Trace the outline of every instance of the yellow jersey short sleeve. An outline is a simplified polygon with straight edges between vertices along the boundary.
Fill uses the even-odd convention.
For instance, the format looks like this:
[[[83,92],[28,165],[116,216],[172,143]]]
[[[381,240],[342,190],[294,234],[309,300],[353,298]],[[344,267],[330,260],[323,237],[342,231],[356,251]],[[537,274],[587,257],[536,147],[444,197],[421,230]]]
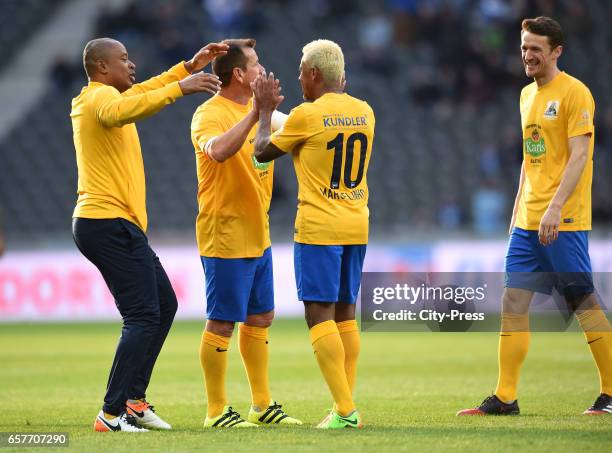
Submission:
[[[307,108],[305,104],[299,106],[292,109],[283,126],[271,136],[271,141],[279,150],[286,152],[291,152],[294,148],[305,140],[310,136],[310,131],[308,127],[307,114]]]
[[[224,133],[224,126],[222,120],[221,122],[222,115],[217,115],[213,106],[209,108],[202,108],[197,110],[192,119],[192,140],[197,153],[203,153],[203,158],[209,158],[205,151],[205,147],[211,139]]]
[[[594,133],[594,126],[593,119],[595,106],[593,98],[587,87],[580,83],[575,83],[568,93],[568,100],[567,104],[570,106],[567,117],[568,138]]]
[[[272,135],[271,143],[285,152],[291,152],[298,182],[298,209],[295,222],[294,240],[299,243],[321,245],[350,245],[367,244],[369,222],[367,174],[374,135],[374,113],[368,104],[345,93],[327,93],[311,103],[304,103],[292,110],[284,126]]]
[[[209,140],[226,132],[247,115],[252,107],[252,101],[245,105],[238,104],[217,94],[199,107],[192,118],[191,135],[196,154],[198,185],[198,201],[199,211],[196,222],[196,234],[200,255],[205,257],[228,258],[248,258],[261,257],[270,244],[268,214],[272,192],[273,174],[273,163],[259,163],[253,155],[256,126],[252,128],[239,151],[233,156],[221,163],[210,158],[203,149]]]
[[[579,231],[591,229],[591,190],[593,170],[594,128],[593,122],[595,106],[591,93],[583,83],[561,71],[551,82],[540,87],[534,82],[523,89],[520,101],[521,120],[523,132],[523,147],[525,179],[518,208],[516,226],[526,230],[538,230],[541,219],[560,184],[570,156],[569,138],[584,135],[590,135],[588,159],[577,186],[562,208],[559,231]]]

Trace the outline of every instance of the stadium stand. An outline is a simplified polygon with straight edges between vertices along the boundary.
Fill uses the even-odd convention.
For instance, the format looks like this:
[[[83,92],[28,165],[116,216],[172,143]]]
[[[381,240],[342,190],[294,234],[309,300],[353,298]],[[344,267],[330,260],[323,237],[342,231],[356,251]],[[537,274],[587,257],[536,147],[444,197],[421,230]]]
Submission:
[[[376,2],[337,0],[298,1],[184,0],[173,2],[137,0],[119,11],[101,10],[91,37],[110,36],[123,41],[137,67],[139,81],[160,71],[183,58],[188,58],[201,44],[226,37],[253,36],[258,40],[257,48],[263,65],[281,79],[286,100],[281,108],[286,111],[302,101],[296,71],[303,43],[322,37],[335,40],[344,47],[347,60],[347,91],[370,102],[377,115],[376,136],[370,174],[372,232],[375,238],[408,237],[415,232],[471,230],[483,234],[504,233],[516,189],[521,155],[518,96],[521,87],[526,84],[520,60],[518,35],[521,17],[545,14],[559,18],[569,38],[560,66],[590,86],[598,106],[593,203],[595,222],[612,222],[610,171],[612,147],[612,110],[607,89],[612,39],[607,23],[612,16],[612,6],[604,0],[577,2],[478,0],[393,0]],[[6,230],[9,238],[52,237],[69,238],[71,214],[76,196],[76,170],[69,115],[71,99],[85,82],[78,56],[72,61],[59,61],[51,68],[49,89],[41,100],[0,145],[0,181]],[[177,234],[192,238],[197,205],[194,157],[189,135],[190,116],[205,97],[185,99],[138,125],[147,174],[150,234]],[[274,236],[290,240],[295,206],[295,181],[289,158],[277,162],[271,220]],[[488,209],[490,199],[503,207],[492,211],[493,225],[477,225],[483,215],[474,215],[473,210]],[[595,42],[589,36],[606,36]]]
[[[0,17],[0,69],[10,61],[17,51],[34,31],[65,1],[63,0],[3,0],[1,4],[2,10]]]

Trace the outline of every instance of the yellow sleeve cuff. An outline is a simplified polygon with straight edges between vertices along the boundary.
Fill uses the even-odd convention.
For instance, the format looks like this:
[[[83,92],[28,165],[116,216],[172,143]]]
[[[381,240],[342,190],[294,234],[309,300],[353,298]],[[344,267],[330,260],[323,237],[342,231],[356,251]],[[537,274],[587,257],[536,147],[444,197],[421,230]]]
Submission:
[[[183,96],[183,93],[179,85],[178,81],[169,84],[163,87],[162,90],[165,90],[167,95],[173,99],[175,100]]]
[[[181,80],[186,77],[190,75],[192,75],[185,69],[184,62],[185,61],[182,61],[171,68],[170,68],[169,72],[175,75],[176,76]]]
[[[582,128],[578,128],[568,132],[568,138],[571,138],[589,134],[593,135],[594,131],[594,127],[592,126],[587,126],[589,127]]]
[[[276,140],[276,135],[274,132],[270,137],[270,143],[276,147],[278,149],[286,154],[290,152],[292,150],[288,150],[284,149],[284,146],[280,146],[278,143],[278,140]]]

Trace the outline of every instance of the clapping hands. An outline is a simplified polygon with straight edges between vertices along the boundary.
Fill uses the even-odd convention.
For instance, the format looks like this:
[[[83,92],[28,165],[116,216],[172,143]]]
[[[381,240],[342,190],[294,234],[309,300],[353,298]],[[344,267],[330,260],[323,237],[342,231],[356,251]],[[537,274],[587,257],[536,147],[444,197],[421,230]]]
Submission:
[[[284,97],[280,93],[282,89],[279,80],[274,78],[274,75],[271,71],[267,76],[264,71],[250,84],[254,94],[254,107],[259,110],[273,112],[284,99]]]

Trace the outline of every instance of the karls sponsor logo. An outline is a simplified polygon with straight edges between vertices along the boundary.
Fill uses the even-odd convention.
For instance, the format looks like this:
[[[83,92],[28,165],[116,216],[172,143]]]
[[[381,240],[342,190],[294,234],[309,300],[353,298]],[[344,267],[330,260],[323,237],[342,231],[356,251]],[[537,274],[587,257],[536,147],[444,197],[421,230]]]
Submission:
[[[525,139],[524,144],[525,148],[525,152],[535,159],[545,154],[546,150],[544,139],[537,127],[531,131],[531,136]]]

